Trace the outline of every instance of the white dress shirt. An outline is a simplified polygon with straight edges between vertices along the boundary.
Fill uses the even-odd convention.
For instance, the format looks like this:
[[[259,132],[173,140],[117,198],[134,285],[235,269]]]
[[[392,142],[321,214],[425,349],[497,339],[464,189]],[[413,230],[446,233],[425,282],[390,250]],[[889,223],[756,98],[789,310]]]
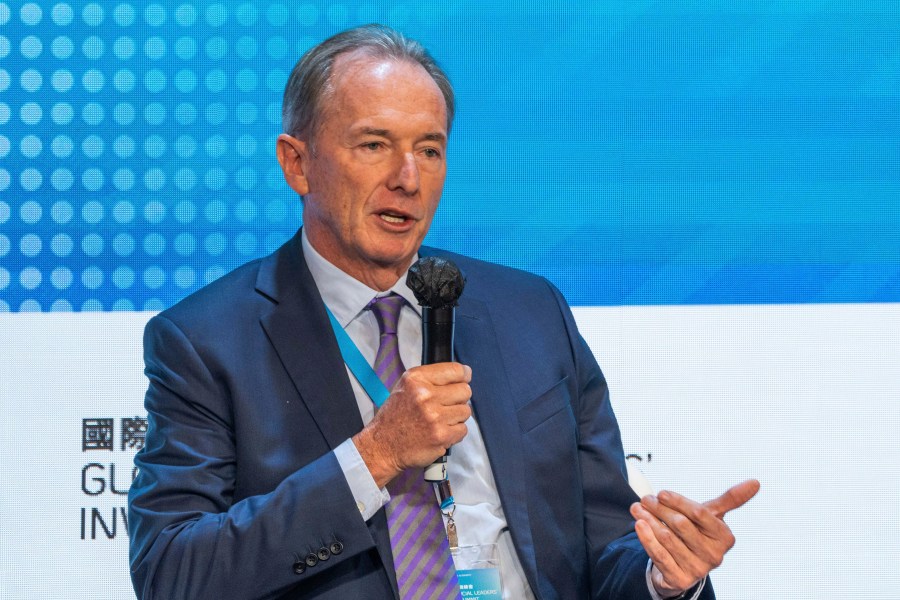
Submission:
[[[454,446],[447,467],[456,505],[455,519],[460,547],[496,544],[499,556],[502,598],[506,600],[535,600],[516,553],[498,493],[480,429],[473,415],[465,423],[468,429],[466,437]],[[380,337],[377,321],[371,311],[364,309],[374,297],[397,293],[408,301],[401,311],[398,327],[398,336],[401,359],[406,369],[421,365],[422,337],[421,312],[414,295],[402,278],[389,290],[382,292],[370,288],[329,262],[315,250],[302,229],[301,234],[305,260],[324,302],[370,365],[374,363]],[[344,473],[364,520],[368,520],[391,499],[387,490],[378,487],[352,441],[348,439],[335,449],[335,455]],[[348,367],[347,371],[363,423],[368,424],[374,416],[374,404]],[[650,580],[648,563],[647,582],[653,600],[660,600]]]

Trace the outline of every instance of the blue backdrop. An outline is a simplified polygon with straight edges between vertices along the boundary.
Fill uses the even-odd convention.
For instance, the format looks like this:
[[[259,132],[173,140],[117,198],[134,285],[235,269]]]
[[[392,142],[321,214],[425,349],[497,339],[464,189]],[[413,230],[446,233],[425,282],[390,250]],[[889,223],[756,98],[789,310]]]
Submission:
[[[0,311],[157,310],[244,262],[273,250],[299,226],[299,201],[284,184],[272,150],[280,127],[280,97],[287,75],[299,55],[319,39],[350,26],[377,21],[398,27],[430,48],[457,86],[459,109],[451,141],[449,177],[429,243],[547,275],[575,305],[900,301],[900,47],[896,42],[900,10],[895,2],[694,2],[326,2],[304,3],[240,2],[0,2]]]

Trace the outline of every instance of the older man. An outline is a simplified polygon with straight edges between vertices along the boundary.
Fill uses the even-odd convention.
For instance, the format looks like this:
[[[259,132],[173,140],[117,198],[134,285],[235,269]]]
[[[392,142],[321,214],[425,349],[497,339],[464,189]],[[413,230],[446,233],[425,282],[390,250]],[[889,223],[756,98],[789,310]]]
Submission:
[[[421,246],[442,193],[454,99],[448,79],[420,45],[385,27],[369,26],[338,34],[309,51],[295,67],[285,92],[284,129],[276,150],[287,182],[303,199],[303,229],[272,256],[247,264],[151,320],[145,336],[150,428],[130,497],[132,578],[139,598],[458,598],[480,595],[520,599],[713,597],[706,577],[734,542],[722,516],[754,495],[757,482],[745,482],[704,506],[668,491],[638,502],[628,487],[619,433],[601,373],[559,293],[542,278]],[[453,259],[468,277],[457,315],[456,362],[420,366],[421,313],[403,279],[412,262],[430,254]],[[453,445],[448,471],[455,497],[437,497],[420,472]]]

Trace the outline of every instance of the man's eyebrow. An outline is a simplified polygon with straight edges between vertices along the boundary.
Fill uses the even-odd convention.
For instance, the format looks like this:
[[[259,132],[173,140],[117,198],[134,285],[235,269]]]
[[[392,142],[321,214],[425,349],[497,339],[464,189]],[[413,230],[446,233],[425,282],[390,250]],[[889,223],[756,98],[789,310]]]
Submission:
[[[422,140],[444,143],[446,142],[447,137],[444,133],[440,132],[431,132],[424,135]]]
[[[389,131],[386,129],[382,129],[367,127],[363,127],[358,133],[361,135],[368,135],[382,137],[389,137]]]
[[[365,136],[367,135],[379,137],[390,138],[390,131],[386,129],[369,127],[362,127],[357,133],[358,135]],[[446,143],[447,137],[444,133],[438,131],[434,132],[429,132],[423,135],[421,139],[425,141],[430,141],[442,143]]]

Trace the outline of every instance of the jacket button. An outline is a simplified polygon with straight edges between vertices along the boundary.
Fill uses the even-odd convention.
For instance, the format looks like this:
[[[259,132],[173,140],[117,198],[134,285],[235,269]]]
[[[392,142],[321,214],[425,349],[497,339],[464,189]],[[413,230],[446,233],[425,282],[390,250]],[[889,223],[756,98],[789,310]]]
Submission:
[[[334,541],[336,542],[331,543],[330,547],[329,547],[331,554],[335,555],[339,555],[343,551],[344,547],[342,543],[338,541]]]
[[[300,575],[304,573],[306,569],[306,565],[303,561],[297,560],[293,565],[293,570],[295,574]]]
[[[317,556],[320,561],[325,561],[329,559],[330,557],[330,553],[328,549],[324,547],[321,547],[317,552]]]
[[[305,558],[305,564],[309,567],[315,567],[318,562],[318,558],[316,554],[310,553]]]

